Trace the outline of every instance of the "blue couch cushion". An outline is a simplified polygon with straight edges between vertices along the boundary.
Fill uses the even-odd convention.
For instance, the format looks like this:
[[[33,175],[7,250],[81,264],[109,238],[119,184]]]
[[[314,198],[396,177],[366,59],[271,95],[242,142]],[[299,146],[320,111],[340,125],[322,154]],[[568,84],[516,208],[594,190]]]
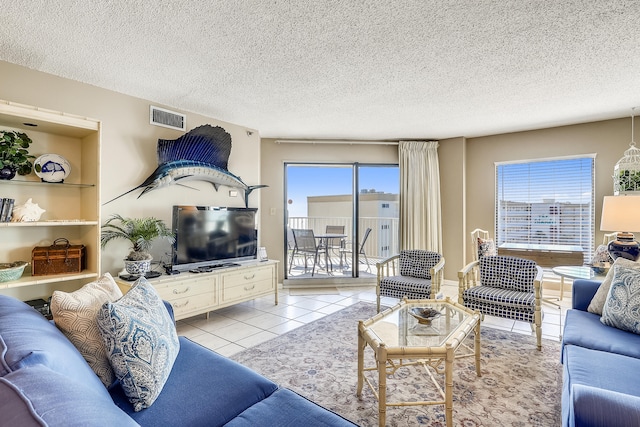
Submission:
[[[575,345],[591,349],[620,354],[640,359],[640,335],[638,335],[605,325],[600,320],[600,315],[573,309],[567,311],[563,336],[563,350],[568,345]]]
[[[180,351],[174,363],[172,371],[156,401],[148,408],[135,412],[120,387],[113,387],[110,391],[115,403],[141,425],[191,426],[222,426],[251,406],[272,394],[277,388],[276,384],[244,366],[197,344],[184,337],[180,337]]]
[[[297,427],[301,426],[314,427],[356,426],[355,424],[328,410],[287,389],[279,389],[274,393],[264,400],[254,405],[226,424],[227,427],[252,427],[256,426],[267,427]]]
[[[50,322],[38,312],[23,302],[10,296],[0,295],[0,376],[4,376],[11,372],[30,366],[41,364],[74,380],[98,391],[108,398],[107,391],[103,384],[79,352],[67,338]]]
[[[585,386],[626,395],[640,396],[640,383],[635,375],[629,375],[634,372],[640,372],[640,359],[603,351],[589,349],[573,345],[565,345],[563,355],[564,370],[563,375],[562,414],[563,425],[597,425],[595,422],[597,418],[593,419],[594,424],[577,423],[577,418],[585,420],[585,416],[577,409],[584,405],[584,401],[576,400],[584,398],[585,390],[578,386]],[[607,420],[606,426],[638,425],[640,418],[638,413],[631,413],[627,410],[615,411],[619,407],[625,407],[617,404],[607,405],[601,400],[596,408],[591,409],[600,411],[600,418]],[[629,421],[635,419],[635,424]]]
[[[43,365],[33,365],[10,373],[0,378],[0,424],[5,426],[93,427],[112,426],[125,427],[138,425],[112,402],[104,387],[96,389],[52,370]]]

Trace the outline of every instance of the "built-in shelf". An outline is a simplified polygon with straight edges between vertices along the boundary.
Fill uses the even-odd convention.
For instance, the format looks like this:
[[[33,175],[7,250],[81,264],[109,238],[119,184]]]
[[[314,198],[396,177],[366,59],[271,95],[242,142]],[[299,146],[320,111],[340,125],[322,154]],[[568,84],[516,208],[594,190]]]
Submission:
[[[59,282],[61,283],[81,279],[88,279],[92,280],[98,277],[98,273],[86,270],[80,273],[70,274],[64,274],[40,276],[33,276],[26,270],[19,279],[6,282],[0,282],[0,290],[36,285],[49,284]]]
[[[86,248],[83,271],[52,275],[31,276],[31,266],[27,267],[19,279],[0,283],[0,290],[22,299],[47,298],[57,289],[72,291],[97,278],[100,273],[100,161],[101,123],[97,120],[65,113],[0,100],[0,129],[9,129],[26,133],[33,141],[28,151],[36,157],[48,153],[55,153],[67,159],[71,166],[71,172],[64,182],[58,183],[44,182],[33,173],[25,176],[18,175],[11,180],[0,180],[0,197],[14,199],[16,207],[30,200],[45,211],[39,220],[32,222],[0,222],[0,263],[19,261],[31,261],[34,248],[51,246],[57,239],[66,238],[71,245],[82,245]]]

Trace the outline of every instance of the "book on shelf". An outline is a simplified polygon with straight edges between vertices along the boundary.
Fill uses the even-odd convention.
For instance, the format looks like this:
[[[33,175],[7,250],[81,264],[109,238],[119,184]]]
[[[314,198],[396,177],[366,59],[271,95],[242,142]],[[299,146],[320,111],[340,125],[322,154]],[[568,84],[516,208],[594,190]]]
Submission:
[[[15,199],[11,198],[10,197],[6,216],[5,221],[7,222],[11,221],[12,217],[12,212],[14,207]]]
[[[10,221],[12,214],[13,207],[15,200],[10,198],[2,198],[2,206],[0,209],[0,222],[6,222]]]

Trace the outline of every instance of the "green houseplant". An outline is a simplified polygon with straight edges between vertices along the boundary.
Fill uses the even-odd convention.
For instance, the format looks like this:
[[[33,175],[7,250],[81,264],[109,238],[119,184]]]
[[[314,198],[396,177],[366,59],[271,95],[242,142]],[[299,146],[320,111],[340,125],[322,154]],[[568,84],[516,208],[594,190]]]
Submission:
[[[149,251],[152,246],[152,242],[157,239],[164,239],[171,243],[173,243],[175,237],[170,228],[161,220],[153,217],[133,218],[127,218],[117,214],[113,214],[102,226],[101,233],[101,247],[104,248],[109,241],[116,240],[125,240],[131,243],[131,251],[125,259],[125,268],[129,274],[143,274],[150,270],[150,264],[152,257]]]
[[[17,172],[20,175],[27,175],[31,173],[33,169],[33,165],[31,161],[35,156],[29,154],[28,148],[33,141],[24,133],[14,131],[0,130],[0,179],[12,179]]]

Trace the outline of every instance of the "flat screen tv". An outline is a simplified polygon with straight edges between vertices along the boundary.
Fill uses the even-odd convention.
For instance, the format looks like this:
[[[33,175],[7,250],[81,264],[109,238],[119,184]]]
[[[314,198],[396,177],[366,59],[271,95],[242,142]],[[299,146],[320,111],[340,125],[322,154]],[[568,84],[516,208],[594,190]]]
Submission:
[[[175,237],[175,241],[172,248],[172,255],[171,270],[176,271],[213,268],[229,265],[241,261],[256,259],[258,245],[256,225],[256,208],[241,208],[202,206],[186,206],[173,206],[172,227]]]

